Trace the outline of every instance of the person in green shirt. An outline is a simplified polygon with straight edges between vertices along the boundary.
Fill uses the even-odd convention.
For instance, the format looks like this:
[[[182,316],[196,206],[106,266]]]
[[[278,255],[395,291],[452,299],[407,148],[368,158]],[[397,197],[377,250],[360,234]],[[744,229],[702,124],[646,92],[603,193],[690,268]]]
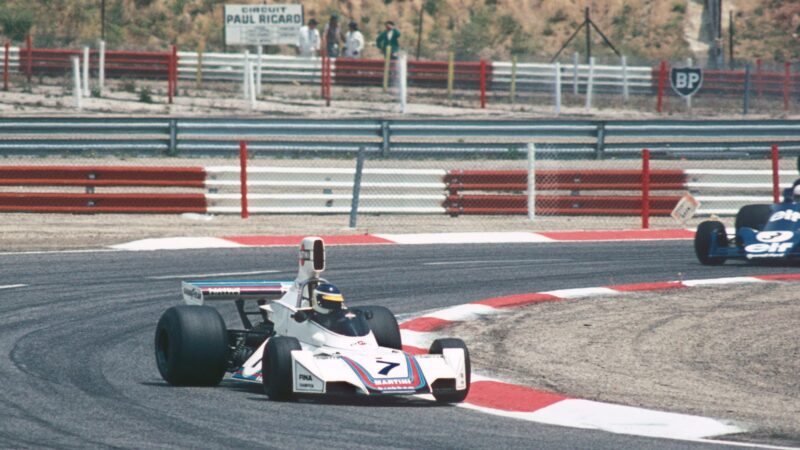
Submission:
[[[395,24],[391,20],[384,23],[386,30],[379,34],[376,43],[379,50],[385,55],[387,46],[391,46],[391,58],[396,59],[399,48],[399,42],[400,32],[395,28]]]

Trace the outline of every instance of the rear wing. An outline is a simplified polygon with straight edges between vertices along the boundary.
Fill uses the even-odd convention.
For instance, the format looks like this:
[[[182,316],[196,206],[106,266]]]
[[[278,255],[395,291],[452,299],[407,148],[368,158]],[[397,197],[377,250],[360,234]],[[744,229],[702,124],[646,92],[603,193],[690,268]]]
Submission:
[[[291,281],[253,281],[227,280],[219,281],[188,281],[182,282],[182,294],[184,302],[191,305],[202,305],[206,301],[231,300],[279,300],[295,283]]]

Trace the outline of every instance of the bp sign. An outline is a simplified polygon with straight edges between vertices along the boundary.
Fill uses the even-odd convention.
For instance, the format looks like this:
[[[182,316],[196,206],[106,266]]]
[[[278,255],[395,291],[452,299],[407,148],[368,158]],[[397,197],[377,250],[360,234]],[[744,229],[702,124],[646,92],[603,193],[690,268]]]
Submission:
[[[673,90],[681,96],[688,97],[696,93],[701,87],[703,78],[702,73],[702,69],[698,68],[690,68],[672,68],[670,72],[670,80]]]
[[[303,24],[303,6],[298,4],[271,4],[269,5],[225,5],[224,10],[225,39],[226,45],[267,45],[296,44],[298,30]]]

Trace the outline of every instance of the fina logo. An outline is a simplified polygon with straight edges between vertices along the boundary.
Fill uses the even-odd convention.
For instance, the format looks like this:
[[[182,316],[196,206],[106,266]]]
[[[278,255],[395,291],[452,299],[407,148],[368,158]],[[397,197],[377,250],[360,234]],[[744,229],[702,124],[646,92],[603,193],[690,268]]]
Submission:
[[[756,238],[759,242],[768,243],[778,243],[787,241],[791,239],[794,235],[794,233],[790,231],[762,231],[757,234]]]

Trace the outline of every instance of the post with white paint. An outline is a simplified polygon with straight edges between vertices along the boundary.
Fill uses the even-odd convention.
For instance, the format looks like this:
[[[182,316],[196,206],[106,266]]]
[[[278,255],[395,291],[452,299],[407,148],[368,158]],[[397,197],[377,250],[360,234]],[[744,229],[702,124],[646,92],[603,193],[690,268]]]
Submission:
[[[257,56],[256,79],[256,92],[259,97],[262,93],[262,72],[263,50],[263,46],[258,44],[257,49]]]
[[[81,90],[80,62],[80,58],[77,56],[73,56],[72,59],[73,72],[74,82],[73,89],[74,105],[78,110],[82,109],[81,99],[82,95]]]
[[[349,222],[349,228],[355,229],[357,225],[358,210],[360,201],[361,183],[366,151],[364,147],[360,147],[357,156],[351,202],[351,208]]]
[[[407,97],[407,54],[404,52],[400,52],[398,59],[398,84],[399,90],[400,112],[404,115],[406,111]]]
[[[692,109],[692,96],[685,96],[687,109],[691,115]],[[686,62],[686,66],[687,68],[691,68],[693,64],[693,61],[691,57],[687,57]]]
[[[249,85],[248,79],[249,57],[249,51],[245,50],[243,55],[242,72],[242,94],[244,100],[248,100],[249,96],[249,91],[248,93]]]
[[[528,155],[527,186],[527,192],[528,196],[527,200],[528,220],[534,220],[535,216],[536,202],[535,198],[536,194],[535,160],[535,144],[529,143],[527,146]]]
[[[249,108],[253,111],[256,107],[256,96],[255,75],[255,71],[252,64],[248,60],[248,65],[247,69],[248,73],[247,78],[248,85],[249,103]]]
[[[577,96],[579,94],[578,81],[578,71],[579,53],[574,51],[573,58],[573,94]]]
[[[105,58],[106,44],[104,40],[99,40],[99,57],[98,70],[99,94],[101,98],[104,92],[105,70]]]
[[[623,102],[626,103],[629,101],[629,95],[628,74],[627,59],[625,55],[621,56],[622,80],[623,88],[622,92],[623,96]]]
[[[85,46],[83,50],[83,96],[88,98],[91,95],[89,87],[89,47]]]
[[[560,62],[556,62],[554,66],[555,90],[555,114],[560,114],[561,110],[562,85],[561,74],[561,67]]]
[[[589,70],[586,91],[586,102],[585,106],[587,110],[592,108],[592,101],[594,70],[595,58],[591,57],[589,61]]]

